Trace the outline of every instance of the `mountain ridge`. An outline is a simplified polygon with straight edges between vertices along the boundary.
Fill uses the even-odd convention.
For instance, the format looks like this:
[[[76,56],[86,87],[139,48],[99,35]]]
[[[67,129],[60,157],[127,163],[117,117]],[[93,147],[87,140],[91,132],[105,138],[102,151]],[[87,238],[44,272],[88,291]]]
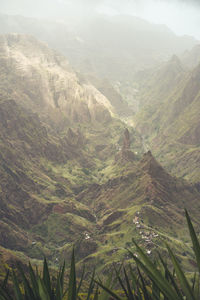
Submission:
[[[186,178],[194,182],[198,182],[199,172],[198,164],[199,158],[199,114],[198,114],[200,102],[199,92],[200,64],[192,70],[188,70],[181,72],[178,84],[172,85],[172,87],[161,99],[158,92],[157,102],[148,91],[144,95],[146,96],[148,105],[144,105],[136,118],[136,126],[143,135],[146,136],[146,141],[149,145],[156,156],[166,167],[168,163],[168,170],[172,170],[177,176]],[[157,88],[157,90],[162,89],[162,85],[157,85],[155,81],[152,85],[153,94]]]
[[[39,263],[45,254],[53,266],[68,258],[71,253],[72,244],[74,244],[78,263],[88,262],[90,267],[94,262],[99,270],[109,268],[111,262],[129,258],[124,247],[131,244],[132,237],[136,237],[148,250],[148,246],[141,237],[139,226],[143,226],[144,232],[157,232],[163,237],[172,240],[175,235],[179,240],[187,239],[184,226],[183,205],[191,210],[194,215],[196,224],[199,224],[198,215],[200,193],[196,187],[173,177],[164,170],[150,152],[145,153],[141,136],[132,128],[123,123],[112,111],[112,107],[107,98],[97,91],[95,87],[82,84],[64,58],[33,38],[14,34],[0,37],[0,90],[1,94],[0,103],[0,201],[1,228],[0,245],[5,251],[3,256],[9,255],[32,259]],[[156,235],[154,244],[162,249],[163,241]],[[138,212],[141,216],[141,225],[134,222]],[[186,262],[186,269],[191,270],[192,266]],[[176,230],[171,229],[173,224],[177,225]],[[183,252],[179,249],[179,256]]]
[[[0,14],[1,34],[16,32],[23,34],[31,34],[42,40],[48,42],[49,46],[61,52],[70,60],[70,64],[76,69],[86,74],[89,73],[95,75],[100,78],[108,78],[111,82],[114,80],[130,80],[135,72],[142,69],[148,65],[153,66],[157,63],[174,54],[178,54],[193,47],[198,42],[190,37],[178,37],[168,29],[161,25],[152,24],[133,16],[113,16],[97,15],[93,18],[88,18],[77,24],[71,32],[68,26],[60,23],[54,23],[49,21],[39,20],[17,16],[8,16]],[[104,34],[103,36],[101,30],[104,27]],[[135,44],[136,40],[141,43]],[[122,59],[124,64],[119,63]],[[104,66],[110,66],[105,69]],[[115,56],[110,55],[115,53]]]

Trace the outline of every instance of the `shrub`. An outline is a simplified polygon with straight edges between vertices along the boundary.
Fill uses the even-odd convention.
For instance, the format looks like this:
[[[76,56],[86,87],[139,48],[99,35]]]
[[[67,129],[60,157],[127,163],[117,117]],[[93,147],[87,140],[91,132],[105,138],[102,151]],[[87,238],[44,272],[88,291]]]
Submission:
[[[181,267],[177,259],[172,251],[166,243],[166,247],[173,266],[172,272],[159,253],[159,264],[153,263],[150,259],[138,245],[137,243],[133,241],[135,245],[140,258],[128,250],[129,254],[136,263],[134,267],[130,265],[125,267],[122,265],[117,269],[115,265],[107,279],[103,281],[99,278],[95,278],[95,271],[90,277],[88,287],[81,291],[85,275],[85,267],[78,284],[76,277],[74,250],[72,252],[71,265],[68,283],[66,288],[64,279],[65,263],[60,269],[55,280],[50,275],[46,259],[44,259],[43,268],[43,274],[39,274],[38,270],[34,271],[30,263],[28,274],[25,274],[19,265],[18,270],[21,277],[21,284],[19,284],[15,271],[11,271],[11,276],[13,284],[13,293],[10,294],[7,284],[9,276],[8,271],[0,290],[0,300],[57,300],[66,299],[70,300],[81,299],[91,299],[100,300],[115,299],[120,300],[124,299],[137,300],[200,300],[200,245],[198,240],[190,218],[186,210],[185,214],[188,226],[198,269],[198,274],[195,273],[193,280],[190,282]],[[10,295],[14,294],[14,298]]]

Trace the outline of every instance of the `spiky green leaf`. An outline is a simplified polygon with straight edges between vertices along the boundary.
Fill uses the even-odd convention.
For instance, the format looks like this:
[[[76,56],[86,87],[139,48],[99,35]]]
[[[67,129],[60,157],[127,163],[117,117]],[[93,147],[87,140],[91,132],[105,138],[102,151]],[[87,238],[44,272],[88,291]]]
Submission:
[[[176,258],[171,250],[167,244],[167,248],[172,262],[176,272],[178,278],[182,289],[184,292],[186,296],[187,300],[195,300],[195,297],[191,287],[188,282],[188,281],[185,276],[184,273],[181,268],[179,263],[178,262]]]

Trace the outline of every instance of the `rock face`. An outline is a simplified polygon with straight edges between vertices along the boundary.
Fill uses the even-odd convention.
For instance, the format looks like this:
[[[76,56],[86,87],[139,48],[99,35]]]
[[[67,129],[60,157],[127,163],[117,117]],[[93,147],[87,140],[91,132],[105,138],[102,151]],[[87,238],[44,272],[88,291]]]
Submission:
[[[85,231],[92,232],[96,227],[96,217],[92,208],[76,200],[77,195],[87,187],[88,183],[98,181],[98,168],[106,163],[105,159],[110,160],[114,154],[114,144],[122,130],[122,122],[112,118],[112,107],[107,99],[90,84],[81,84],[78,78],[64,58],[33,38],[20,35],[13,34],[0,37],[0,179],[0,216],[1,222],[0,246],[9,250],[22,252],[30,258],[42,259],[43,253],[53,261],[59,253],[58,247],[81,239]],[[88,253],[92,253],[97,248],[96,241],[88,241],[83,243],[81,258]],[[87,244],[90,245],[90,251],[86,252]],[[55,250],[52,255],[50,244]]]
[[[86,78],[108,99],[109,99],[110,102],[114,110],[112,111],[115,112],[117,116],[125,117],[132,116],[133,112],[133,111],[129,105],[128,104],[126,100],[125,100],[117,89],[117,88],[112,85],[109,81],[110,80],[103,78],[105,79],[95,78],[94,76],[90,75],[89,77],[89,74]]]
[[[71,145],[76,147],[79,148],[83,147],[86,142],[85,138],[83,134],[79,128],[75,131],[74,131],[70,128],[69,127],[67,134],[67,138],[69,142]]]
[[[122,163],[127,161],[128,162],[134,161],[136,157],[135,158],[135,154],[132,152],[130,147],[131,145],[129,130],[127,128],[124,130],[123,137],[123,145],[121,150],[117,154],[115,158],[116,161],[122,162]]]
[[[68,257],[74,242],[78,260],[95,260],[98,267],[102,261],[102,253],[113,253],[115,243],[122,248],[137,231],[133,224],[136,211],[141,210],[145,224],[158,225],[163,230],[168,229],[167,233],[172,234],[168,225],[170,221],[177,226],[177,233],[182,232],[183,220],[182,207],[191,208],[194,218],[198,220],[200,194],[198,189],[170,176],[155,159],[150,151],[141,158],[130,150],[136,147],[142,151],[142,145],[133,129],[124,128],[124,124],[116,118],[112,118],[112,108],[106,98],[92,86],[80,83],[75,73],[71,70],[65,59],[31,37],[16,35],[9,35],[0,38],[0,200],[0,246],[6,253],[18,251],[29,259],[42,259],[44,255],[54,263],[61,256]],[[116,150],[118,154],[115,161]]]
[[[64,121],[69,124],[74,122],[79,123],[107,122],[111,121],[112,106],[107,98],[90,84],[81,84],[75,73],[73,72],[65,58],[47,47],[46,44],[39,42],[34,38],[16,34],[11,34],[6,36],[0,36],[0,57],[1,71],[7,72],[9,76],[5,78],[6,84],[1,81],[1,85],[4,90],[9,88],[9,94],[12,98],[25,107],[30,108],[41,116],[45,117],[46,113],[51,120],[61,125]],[[15,79],[16,84],[12,84]]]
[[[91,226],[95,219],[93,213],[85,206],[78,203],[73,203],[74,197],[70,180],[64,176],[52,170],[48,165],[54,164],[54,168],[59,167],[75,159],[84,165],[87,159],[82,153],[84,145],[84,138],[79,129],[75,132],[69,129],[67,135],[60,136],[47,130],[44,124],[36,114],[29,111],[18,104],[14,100],[4,99],[0,98],[0,220],[0,246],[9,250],[22,252],[29,257],[41,259],[45,244],[49,242],[54,244],[55,248],[57,243],[63,242],[66,238],[71,241]],[[51,259],[51,254],[47,250],[46,254]],[[72,226],[73,230],[68,229]]]
[[[126,128],[124,132],[123,145],[123,146],[122,150],[127,151],[125,150],[130,150],[130,144],[131,146],[130,141],[130,135],[128,129]]]

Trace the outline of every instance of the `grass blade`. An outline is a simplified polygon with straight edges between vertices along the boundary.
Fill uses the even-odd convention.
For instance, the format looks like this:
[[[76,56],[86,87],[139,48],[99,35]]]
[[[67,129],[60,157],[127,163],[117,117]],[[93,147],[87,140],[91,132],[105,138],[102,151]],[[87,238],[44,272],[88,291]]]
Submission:
[[[191,239],[192,241],[194,253],[196,257],[196,261],[198,266],[199,274],[200,272],[200,245],[197,237],[192,223],[189,215],[186,209],[185,212],[186,217],[189,230]]]
[[[0,289],[0,296],[1,296],[3,300],[13,300],[9,294],[8,294],[6,290],[3,290],[1,287]]]
[[[65,261],[64,261],[61,272],[60,277],[59,275],[61,288],[62,289],[62,293],[63,293],[64,287],[64,281],[65,267]]]
[[[200,274],[198,274],[198,280],[197,278],[196,283],[194,289],[196,299],[200,299]]]
[[[7,282],[8,282],[9,274],[10,273],[9,270],[7,270],[5,278],[1,286],[2,289],[6,288]]]
[[[98,285],[109,294],[115,299],[119,300],[123,300],[124,299],[120,297],[114,292],[110,289],[108,288],[103,284],[102,283],[95,280],[93,281]]]
[[[94,269],[92,276],[89,287],[87,298],[87,300],[89,300],[94,288],[94,281],[95,271]]]
[[[195,272],[193,280],[192,289],[193,293],[194,291],[194,290],[196,282],[196,272]]]
[[[160,254],[159,253],[159,257],[162,264],[165,270],[165,276],[170,279],[171,282],[174,287],[174,288],[179,296],[180,299],[182,299],[182,295],[178,286],[174,278],[175,276],[174,272],[173,270],[173,274],[170,272],[166,264],[163,260]]]
[[[60,277],[61,273],[60,272],[57,278],[57,281],[55,295],[56,293],[56,299],[58,300],[62,299],[63,293],[60,281]]]
[[[130,297],[127,297],[131,300],[134,300],[134,298],[130,283],[127,273],[124,267],[123,269],[125,277],[126,285],[127,285],[128,295]]]
[[[30,279],[32,284],[33,290],[33,292],[35,296],[35,298],[39,297],[39,289],[37,279],[32,267],[30,263],[29,264],[29,271]]]
[[[136,257],[133,253],[129,251],[130,254],[136,262],[138,266],[139,266],[142,268],[146,275],[148,275],[151,280],[157,284],[157,285],[164,295],[165,295],[171,300],[176,300],[180,299],[174,290],[166,279],[162,274],[155,266],[151,261],[144,253],[141,248],[137,245],[137,243],[133,241],[138,251],[144,262],[144,263]]]
[[[142,292],[145,300],[151,300],[149,297],[145,282],[145,281],[141,273],[139,268],[137,268],[139,276],[141,280],[142,284]]]
[[[20,286],[15,273],[13,269],[12,278],[14,287],[14,291],[16,299],[17,300],[23,300],[23,296],[20,289]]]
[[[45,300],[50,300],[50,296],[49,295],[46,287],[43,280],[41,280],[40,276],[38,279],[39,294],[40,298],[38,299]]]
[[[51,298],[51,282],[50,278],[48,265],[46,259],[47,258],[44,258],[43,269],[43,282],[48,293]]]
[[[176,272],[176,274],[179,280],[181,286],[186,296],[187,300],[195,300],[195,297],[193,293],[192,289],[189,284],[178,262],[170,248],[169,248],[167,244],[167,248],[172,262]]]
[[[130,274],[132,279],[132,283],[134,292],[134,297],[138,297],[135,299],[142,300],[143,300],[143,298],[141,294],[141,284],[140,286],[139,278],[136,277],[130,264],[129,266]]]
[[[98,300],[99,296],[98,298],[99,292],[98,286],[97,286],[94,296],[93,300]]]
[[[76,287],[76,277],[75,264],[75,260],[74,249],[73,247],[71,261],[71,265],[69,281],[68,299],[69,300],[76,300],[76,294],[77,296]]]
[[[115,280],[113,280],[113,271],[112,271],[106,280],[106,287],[111,290],[113,289],[114,284]],[[108,300],[109,298],[109,293],[104,290],[100,293],[99,298],[99,300]],[[104,285],[101,279],[99,278],[98,277],[99,282]],[[121,267],[120,268],[121,270]]]
[[[36,300],[34,299],[36,299],[33,292],[31,287],[30,286],[29,282],[25,276],[24,272],[20,265],[18,265],[18,268],[20,272],[22,279],[25,292],[25,293],[28,297],[28,299]]]
[[[123,281],[120,276],[118,271],[117,271],[115,267],[116,278],[118,279],[118,280],[127,298],[128,298],[128,293],[123,283]]]
[[[81,276],[81,277],[77,290],[77,296],[79,294],[82,284],[85,273],[85,265],[83,266],[83,270]]]

